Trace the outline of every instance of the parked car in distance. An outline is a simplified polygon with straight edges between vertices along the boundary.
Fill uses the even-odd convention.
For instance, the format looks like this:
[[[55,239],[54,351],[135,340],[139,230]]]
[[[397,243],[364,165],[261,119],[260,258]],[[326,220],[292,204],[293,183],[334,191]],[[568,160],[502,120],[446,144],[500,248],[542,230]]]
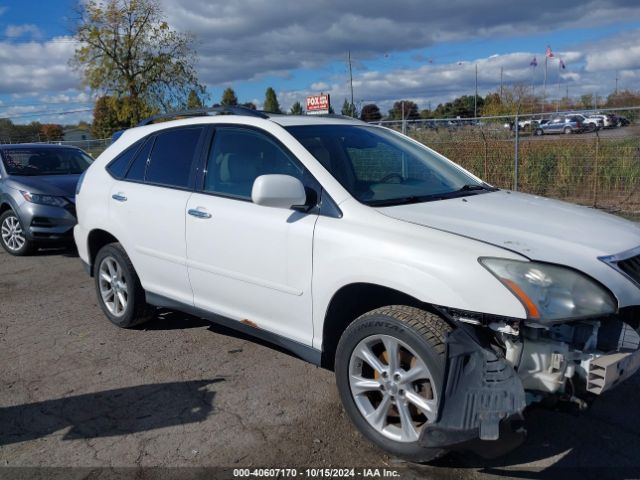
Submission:
[[[127,131],[92,164],[77,189],[78,224],[73,231],[81,260],[94,281],[98,303],[109,321],[125,329],[152,319],[155,307],[173,308],[218,322],[275,344],[306,360],[335,372],[338,391],[348,416],[365,437],[389,453],[413,461],[429,461],[452,449],[491,450],[494,455],[517,446],[523,439],[522,416],[526,405],[550,398],[580,403],[616,386],[638,370],[640,363],[638,325],[640,321],[640,227],[629,221],[585,207],[494,188],[431,149],[398,132],[351,119],[329,117],[269,115],[235,106],[211,110],[234,115],[202,116],[153,124],[153,119]],[[579,436],[578,416],[572,434]]]
[[[581,121],[584,127],[584,132],[591,132],[596,131],[603,127],[603,121],[599,118],[595,118],[587,117],[582,114],[575,114]]]
[[[75,191],[78,180],[93,161],[85,152],[78,148],[65,146],[38,144],[0,144],[0,244],[8,253],[18,256],[25,255],[39,247],[73,242],[72,231],[76,223],[75,210]]]
[[[602,122],[603,128],[613,128],[617,126],[618,122],[618,117],[614,115],[610,114],[591,114],[590,118],[598,119]]]
[[[552,134],[558,134],[562,133],[567,134],[578,133],[582,133],[585,129],[581,116],[574,114],[559,114],[561,115],[556,115],[550,118],[548,122],[539,124],[534,131],[535,135]]]

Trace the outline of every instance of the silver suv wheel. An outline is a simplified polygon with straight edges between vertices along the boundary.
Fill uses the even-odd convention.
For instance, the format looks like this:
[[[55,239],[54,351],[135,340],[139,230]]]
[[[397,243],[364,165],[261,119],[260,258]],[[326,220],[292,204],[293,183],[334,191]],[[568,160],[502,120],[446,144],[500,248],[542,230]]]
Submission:
[[[26,239],[18,218],[14,215],[10,215],[5,218],[0,227],[0,232],[4,245],[10,250],[15,252],[19,250],[24,246]]]
[[[364,418],[378,433],[391,440],[399,442],[414,442],[418,440],[424,425],[436,421],[438,398],[435,382],[432,375],[424,361],[403,341],[388,335],[372,335],[359,342],[352,352],[349,365],[349,384],[355,404]]]
[[[99,288],[102,300],[108,311],[113,315],[119,317],[123,316],[127,308],[129,293],[127,284],[123,269],[118,262],[113,256],[108,256],[103,258],[99,266]]]

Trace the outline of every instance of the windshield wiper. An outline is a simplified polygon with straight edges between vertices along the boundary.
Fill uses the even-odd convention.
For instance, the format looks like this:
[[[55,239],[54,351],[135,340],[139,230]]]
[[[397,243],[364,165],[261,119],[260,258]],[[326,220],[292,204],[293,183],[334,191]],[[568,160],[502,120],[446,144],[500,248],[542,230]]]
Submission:
[[[488,187],[481,184],[465,184],[464,186],[457,190],[457,192],[473,191],[482,190],[492,190],[492,189]]]
[[[440,193],[435,195],[410,196],[404,197],[387,199],[379,200],[365,201],[366,204],[370,206],[380,207],[385,206],[392,206],[403,205],[422,202],[439,199],[443,197]]]

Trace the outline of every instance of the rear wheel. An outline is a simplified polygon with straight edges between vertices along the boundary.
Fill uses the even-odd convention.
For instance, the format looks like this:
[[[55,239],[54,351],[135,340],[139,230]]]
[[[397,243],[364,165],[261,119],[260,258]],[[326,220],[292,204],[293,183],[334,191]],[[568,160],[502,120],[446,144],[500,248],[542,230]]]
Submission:
[[[98,300],[103,311],[112,323],[122,328],[129,328],[148,321],[153,315],[155,309],[146,303],[144,290],[130,260],[125,251],[119,243],[112,243],[104,247],[98,252],[94,265],[94,276]]]
[[[565,135],[566,134],[570,134],[573,133],[572,129],[569,127],[565,127],[563,131]]]
[[[33,250],[34,246],[32,242],[27,238],[19,218],[12,210],[8,210],[0,216],[0,242],[5,250],[12,255],[19,256],[23,256],[28,254]]]
[[[419,442],[424,426],[437,420],[438,405],[442,398],[441,390],[445,372],[445,337],[450,328],[446,322],[439,317],[423,310],[406,306],[389,306],[368,312],[353,322],[343,333],[337,348],[335,368],[338,389],[346,412],[361,433],[378,446],[392,454],[411,461],[424,462],[432,460],[444,454],[444,450],[425,447]]]
[[[535,135],[540,136],[542,136],[544,132],[543,131],[543,130],[539,128],[535,130]]]

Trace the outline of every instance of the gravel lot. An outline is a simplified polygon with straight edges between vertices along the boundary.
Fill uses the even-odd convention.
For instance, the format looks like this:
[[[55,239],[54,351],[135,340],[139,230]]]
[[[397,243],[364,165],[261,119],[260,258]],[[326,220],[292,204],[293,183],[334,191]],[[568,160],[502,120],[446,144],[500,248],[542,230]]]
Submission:
[[[433,466],[408,466],[371,446],[352,428],[340,405],[332,374],[197,318],[161,310],[156,321],[136,330],[119,330],[106,320],[96,303],[93,284],[73,251],[50,251],[26,258],[15,258],[0,252],[0,477],[11,478],[18,472],[7,467],[33,466],[114,467],[136,466],[311,467],[341,466],[382,467],[398,469],[402,478],[479,478],[489,474],[522,478],[541,472],[557,476],[575,472],[574,467],[589,467],[583,473],[602,478],[640,477],[640,393],[638,376],[606,395],[587,412],[534,408],[527,411],[528,440],[518,450],[498,460],[488,461],[470,455],[450,454]]]

